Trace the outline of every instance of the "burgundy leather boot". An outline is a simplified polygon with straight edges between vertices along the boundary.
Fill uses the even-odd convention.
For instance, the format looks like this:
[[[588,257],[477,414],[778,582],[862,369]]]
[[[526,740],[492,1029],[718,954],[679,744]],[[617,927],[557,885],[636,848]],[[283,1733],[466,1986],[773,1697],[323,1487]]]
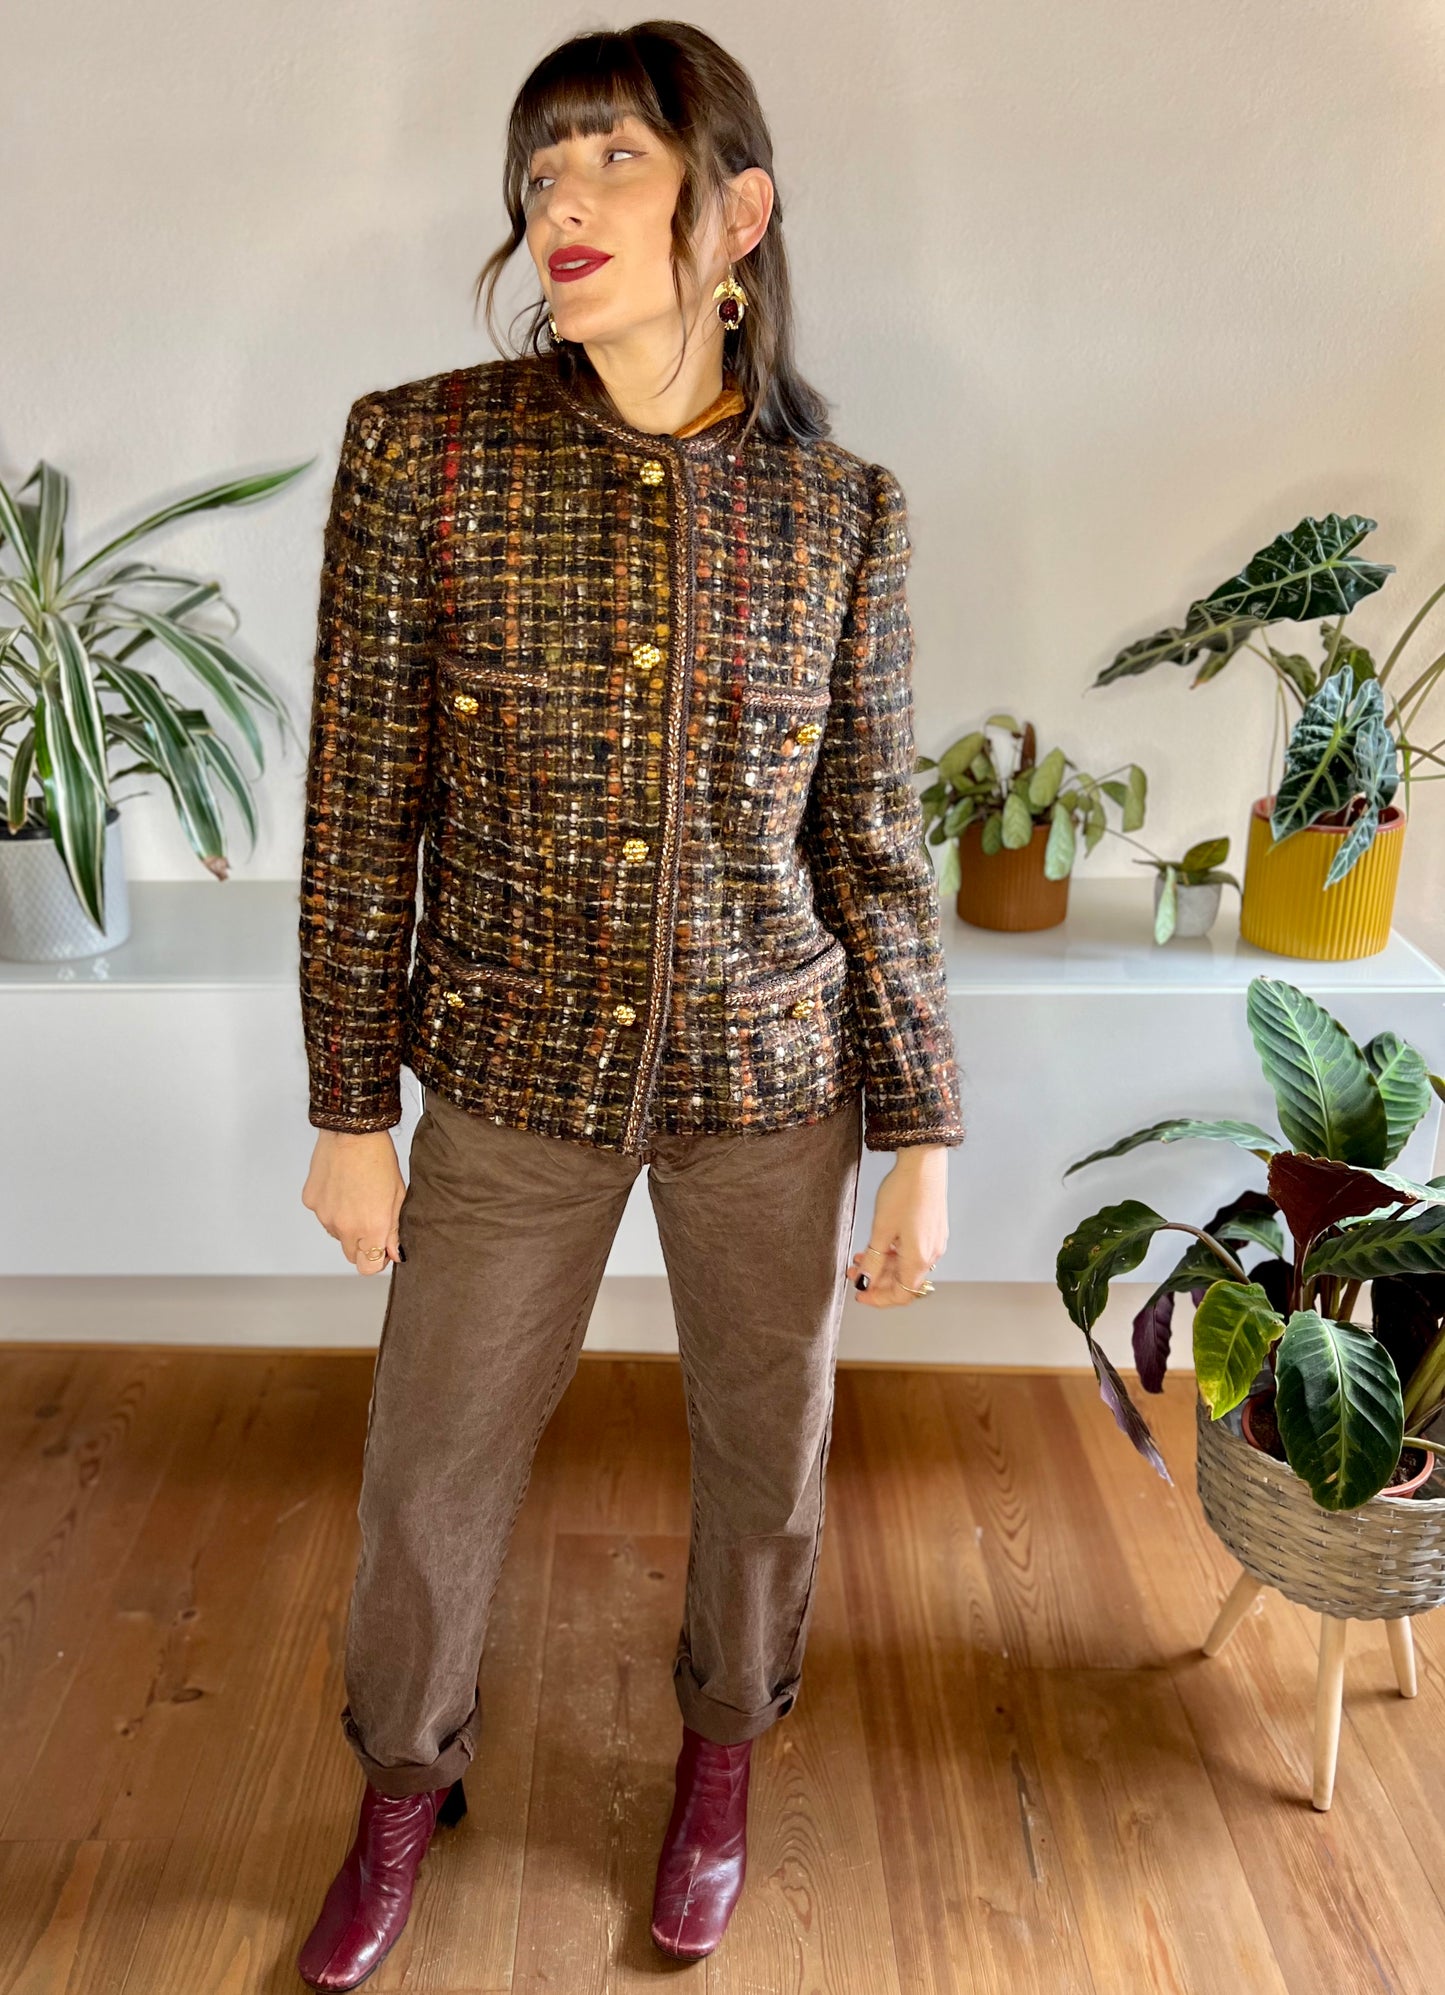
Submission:
[[[367,1782],[353,1843],[328,1892],[316,1922],[296,1958],[301,1979],[314,1988],[335,1992],[355,1988],[379,1965],[403,1931],[410,1911],[415,1876],[437,1826],[454,1824],[466,1814],[466,1802],[461,1779],[445,1787],[404,1797],[387,1796]]]
[[[652,1941],[663,1951],[680,1959],[698,1959],[714,1950],[721,1939],[743,1885],[746,1863],[746,1817],[752,1740],[731,1746],[713,1743],[684,1724],[682,1746],[676,1766],[676,1794],[658,1865],[651,1928]]]

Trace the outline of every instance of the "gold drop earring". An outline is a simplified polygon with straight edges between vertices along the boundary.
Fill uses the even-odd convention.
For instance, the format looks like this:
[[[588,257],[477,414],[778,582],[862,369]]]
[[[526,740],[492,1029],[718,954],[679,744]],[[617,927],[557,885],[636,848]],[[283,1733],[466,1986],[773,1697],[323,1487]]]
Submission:
[[[716,302],[717,315],[726,330],[733,329],[740,325],[748,303],[747,294],[735,277],[730,266],[728,273],[717,285],[712,295]]]
[[[555,317],[549,307],[548,316],[548,322],[552,337],[555,343],[565,343],[564,337],[560,334]]]

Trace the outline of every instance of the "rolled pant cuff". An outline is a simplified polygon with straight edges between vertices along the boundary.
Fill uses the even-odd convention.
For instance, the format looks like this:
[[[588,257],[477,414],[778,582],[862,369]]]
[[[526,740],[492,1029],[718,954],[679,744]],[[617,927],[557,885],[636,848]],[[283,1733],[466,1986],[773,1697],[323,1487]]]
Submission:
[[[759,1736],[790,1710],[795,1702],[798,1686],[796,1681],[785,1687],[762,1709],[748,1713],[710,1697],[701,1687],[686,1657],[679,1657],[673,1666],[674,1687],[684,1721],[690,1728],[715,1743],[729,1745],[741,1743]]]
[[[469,1726],[462,1727],[451,1736],[436,1759],[429,1764],[385,1765],[372,1759],[365,1749],[348,1706],[342,1713],[341,1722],[347,1742],[360,1765],[367,1781],[384,1795],[399,1797],[432,1791],[452,1784],[466,1772],[474,1753],[474,1740]]]

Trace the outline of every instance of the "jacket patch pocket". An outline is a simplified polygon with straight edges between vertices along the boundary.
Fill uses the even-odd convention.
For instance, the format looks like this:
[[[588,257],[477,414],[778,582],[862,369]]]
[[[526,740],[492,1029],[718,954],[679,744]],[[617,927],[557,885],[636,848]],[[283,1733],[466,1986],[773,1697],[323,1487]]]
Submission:
[[[731,1106],[741,1119],[761,1125],[779,1124],[826,1112],[846,1090],[861,1081],[861,1056],[850,1007],[848,956],[843,943],[835,937],[817,954],[797,967],[746,980],[729,988],[725,1023]]]
[[[511,1053],[526,1061],[547,986],[541,977],[503,965],[491,965],[471,959],[426,928],[418,928],[416,954],[408,989],[408,1062],[423,1080],[445,1078],[477,1082]]]
[[[462,792],[490,792],[494,804],[508,817],[527,797],[536,760],[544,745],[541,740],[548,675],[544,665],[521,663],[499,651],[470,656],[446,650],[437,656],[437,753],[440,776]]]
[[[819,753],[831,696],[827,686],[812,688],[750,680],[743,685],[730,793],[733,819],[740,834],[789,841],[796,835]]]

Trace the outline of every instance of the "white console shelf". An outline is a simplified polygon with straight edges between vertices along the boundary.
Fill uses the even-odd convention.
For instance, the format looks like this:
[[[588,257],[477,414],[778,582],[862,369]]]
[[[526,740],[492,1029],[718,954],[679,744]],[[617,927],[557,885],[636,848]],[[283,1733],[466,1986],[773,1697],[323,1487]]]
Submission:
[[[296,976],[296,889],[292,882],[132,883],[133,938],[110,953],[54,966],[0,962],[0,1071],[9,1137],[0,1160],[0,1277],[337,1275],[340,1252],[299,1201],[315,1134],[308,1124]],[[981,1283],[1050,1283],[1061,1237],[1087,1211],[1129,1195],[1196,1223],[1227,1195],[1260,1179],[1256,1160],[1219,1144],[1156,1145],[1063,1179],[1067,1163],[1136,1127],[1175,1112],[1275,1119],[1244,1020],[1244,988],[1260,971],[1298,984],[1327,1005],[1358,1038],[1391,1028],[1417,1044],[1437,1071],[1445,1067],[1445,970],[1397,933],[1377,957],[1330,965],[1275,957],[1240,942],[1232,894],[1210,939],[1154,946],[1147,882],[1075,880],[1066,924],[1030,935],[973,930],[945,911],[952,1016],[963,1076],[968,1139],[950,1158],[951,1240],[937,1279]],[[642,1173],[615,1243],[608,1275],[658,1275],[664,1270]],[[1424,1178],[1437,1170],[1438,1106],[1414,1136],[1396,1168]],[[421,1094],[408,1072],[398,1139],[403,1168]],[[868,1153],[859,1203],[860,1230],[889,1157]],[[1135,1277],[1144,1281],[1176,1256],[1178,1242],[1166,1237]]]

